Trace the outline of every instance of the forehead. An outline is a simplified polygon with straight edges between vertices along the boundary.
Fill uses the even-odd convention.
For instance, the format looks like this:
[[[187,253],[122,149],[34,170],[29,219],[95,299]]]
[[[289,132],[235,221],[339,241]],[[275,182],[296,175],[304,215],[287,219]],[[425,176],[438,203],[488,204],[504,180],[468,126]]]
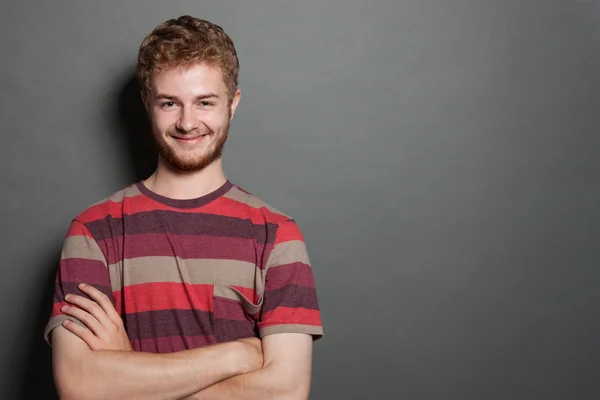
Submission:
[[[151,76],[151,84],[152,92],[156,94],[160,93],[172,95],[183,96],[189,95],[192,96],[210,92],[221,94],[226,93],[227,89],[223,79],[222,73],[220,68],[206,63],[198,63],[188,66],[178,66],[154,71]]]

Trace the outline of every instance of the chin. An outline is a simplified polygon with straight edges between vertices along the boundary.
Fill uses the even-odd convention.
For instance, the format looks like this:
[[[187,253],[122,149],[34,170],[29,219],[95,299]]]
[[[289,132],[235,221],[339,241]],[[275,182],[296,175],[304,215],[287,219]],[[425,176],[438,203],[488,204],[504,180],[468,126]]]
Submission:
[[[203,154],[202,156],[188,157],[178,155],[170,149],[171,150],[165,152],[161,151],[161,156],[166,164],[175,170],[183,172],[194,172],[202,170],[211,164],[221,156],[220,152],[214,151],[208,154]]]

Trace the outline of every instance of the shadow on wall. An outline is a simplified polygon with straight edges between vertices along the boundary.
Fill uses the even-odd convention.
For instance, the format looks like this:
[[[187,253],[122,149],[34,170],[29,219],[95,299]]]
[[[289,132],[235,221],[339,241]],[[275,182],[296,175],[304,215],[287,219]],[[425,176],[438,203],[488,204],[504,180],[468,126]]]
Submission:
[[[20,399],[31,399],[40,398],[40,394],[46,399],[51,400],[58,399],[52,375],[52,349],[45,341],[43,335],[52,307],[55,284],[55,276],[60,254],[61,244],[51,253],[47,259],[47,263],[38,267],[38,280],[32,287],[35,292],[42,294],[38,297],[40,304],[34,304],[34,310],[31,314],[32,321],[30,321],[32,329],[27,329],[26,332],[32,332],[33,336],[27,349],[31,353],[23,355],[23,369],[20,374],[22,385]]]
[[[27,399],[42,398],[46,400],[58,399],[52,372],[52,349],[44,340],[43,333],[52,308],[56,274],[62,243],[57,243],[56,247],[46,260],[49,260],[47,264],[41,265],[37,268],[39,281],[34,284],[35,293],[41,293],[37,304],[33,304],[32,309],[38,312],[30,314],[36,319],[27,324],[32,328],[32,339],[28,341],[30,353],[23,356],[22,368],[18,371],[21,384],[20,389],[20,399]],[[114,122],[114,132],[117,142],[123,146],[123,153],[130,157],[132,171],[122,171],[125,176],[135,176],[138,181],[144,179],[152,174],[156,167],[157,157],[156,149],[151,136],[147,115],[140,97],[140,87],[134,74],[130,74],[122,83],[118,92],[118,100],[111,104],[117,104],[108,117]]]
[[[152,138],[150,131],[147,114],[141,99],[140,90],[140,86],[134,72],[125,79],[120,92],[119,91],[118,107],[114,115],[116,129],[115,133],[118,137],[118,139],[127,138],[124,144],[127,148],[125,154],[129,155],[136,180],[146,179],[154,172],[157,162],[157,154],[156,147]]]

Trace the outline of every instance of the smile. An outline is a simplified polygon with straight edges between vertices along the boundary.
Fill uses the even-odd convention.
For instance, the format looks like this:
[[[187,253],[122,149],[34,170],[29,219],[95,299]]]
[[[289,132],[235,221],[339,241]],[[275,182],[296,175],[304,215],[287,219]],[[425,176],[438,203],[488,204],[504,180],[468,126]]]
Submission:
[[[207,138],[211,135],[209,134],[203,134],[203,135],[188,137],[171,136],[178,141],[185,143],[195,143],[201,141],[206,138]]]

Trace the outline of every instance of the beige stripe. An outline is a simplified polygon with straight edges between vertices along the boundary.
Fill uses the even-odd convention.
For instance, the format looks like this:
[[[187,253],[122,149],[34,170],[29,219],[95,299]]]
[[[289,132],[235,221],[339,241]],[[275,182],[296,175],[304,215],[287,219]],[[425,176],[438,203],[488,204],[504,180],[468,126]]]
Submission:
[[[125,198],[135,197],[136,196],[141,195],[141,193],[135,184],[134,184],[115,193],[103,199],[92,205],[95,206],[107,202],[107,201],[120,202]]]
[[[234,187],[226,193],[224,197],[243,203],[251,207],[256,208],[260,208],[264,206],[263,202],[254,196],[252,196],[242,191],[236,187]]]
[[[109,268],[111,282],[119,282],[119,290],[122,278],[126,285],[131,285],[156,282],[182,282],[192,284],[215,284],[220,286],[231,285],[254,289],[256,289],[257,277],[262,289],[262,280],[261,271],[252,263],[235,260],[207,259],[185,259],[169,256],[153,256],[149,257],[141,257],[124,260],[125,272],[121,263],[110,264]]]
[[[259,330],[259,334],[261,338],[271,334],[284,333],[301,333],[310,335],[323,336],[323,327],[321,326],[304,325],[298,324],[282,324],[280,325],[273,325],[265,327]]]
[[[281,215],[291,220],[291,217],[285,214],[279,210],[273,207],[254,196],[246,193],[235,187],[234,187],[224,195],[224,197],[243,203],[253,208],[260,208],[264,207],[273,213]]]
[[[69,320],[74,322],[86,328],[86,325],[79,320],[71,316],[64,314],[59,314],[50,319],[45,328],[44,335],[45,340],[51,345],[51,331],[55,328],[61,326],[64,320]]]
[[[262,306],[264,300],[263,296],[259,296],[258,301],[255,303],[238,290],[231,286],[215,285],[213,293],[214,296],[221,297],[233,300],[240,301],[247,312],[251,314],[257,314],[260,310]]]
[[[265,207],[270,211],[276,214],[282,215],[288,219],[292,219],[292,217],[284,213],[278,209],[266,203],[265,202]]]
[[[223,285],[228,285],[237,286],[254,289],[256,282],[256,277],[261,275],[261,271],[255,264],[247,262],[226,260],[211,260],[213,264],[214,279],[216,284]]]
[[[66,238],[64,243],[61,257],[62,259],[79,258],[101,261],[106,267],[106,260],[100,248],[94,239],[87,236],[71,236]]]
[[[122,276],[122,268],[121,264],[117,263],[115,264],[110,264],[108,267],[109,273],[109,277],[111,289],[112,293],[123,289]]]
[[[265,270],[268,270],[269,268],[296,262],[300,262],[311,266],[305,243],[299,240],[294,240],[277,244],[272,251],[267,261]]]

